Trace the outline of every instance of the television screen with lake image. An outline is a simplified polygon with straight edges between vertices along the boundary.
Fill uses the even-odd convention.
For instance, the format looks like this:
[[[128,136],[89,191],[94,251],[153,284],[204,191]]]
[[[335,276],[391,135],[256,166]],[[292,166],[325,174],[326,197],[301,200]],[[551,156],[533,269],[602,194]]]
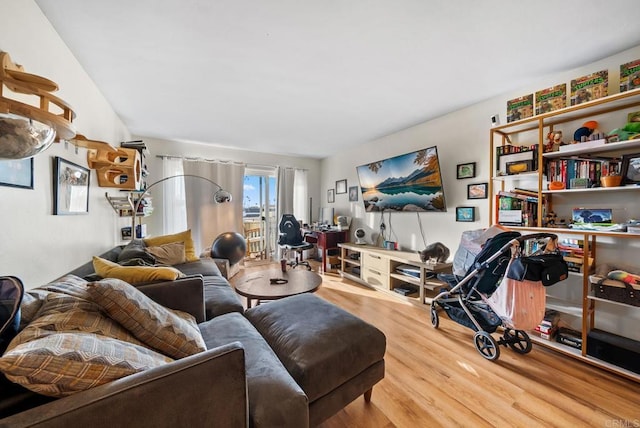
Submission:
[[[401,212],[442,212],[446,211],[444,191],[436,146],[356,167],[366,212],[396,211]]]

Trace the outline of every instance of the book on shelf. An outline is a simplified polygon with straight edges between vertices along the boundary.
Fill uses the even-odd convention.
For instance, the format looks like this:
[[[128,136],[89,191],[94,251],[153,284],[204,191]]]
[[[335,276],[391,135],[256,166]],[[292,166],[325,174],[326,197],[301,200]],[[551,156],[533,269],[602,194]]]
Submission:
[[[623,64],[620,65],[620,92],[624,92],[626,91],[635,89],[640,87],[640,59]]]
[[[571,95],[570,102],[571,106],[577,105],[583,103],[607,96],[608,94],[608,70],[603,70],[571,80]]]
[[[600,158],[565,158],[549,160],[546,165],[546,169],[545,178],[550,182],[554,181],[565,183],[565,189],[591,187],[600,187],[600,178],[619,171],[620,159]],[[574,179],[585,179],[589,182],[577,181]]]
[[[132,141],[125,141],[121,142],[120,146],[126,148],[135,149],[144,154],[149,154],[149,151],[146,145],[143,141],[144,140],[136,140]]]
[[[530,94],[523,96],[507,101],[507,122],[512,122],[534,116],[533,115],[533,94]]]
[[[535,94],[535,101],[536,99],[535,109],[536,115],[550,112],[567,107],[567,102],[566,98],[567,92],[566,82],[555,86],[538,91]]]
[[[528,195],[521,192],[511,191],[498,191],[496,195],[496,205],[497,209],[495,222],[502,225],[509,226],[533,226],[537,224],[537,218],[538,204],[539,200],[537,196],[532,196],[530,191]]]

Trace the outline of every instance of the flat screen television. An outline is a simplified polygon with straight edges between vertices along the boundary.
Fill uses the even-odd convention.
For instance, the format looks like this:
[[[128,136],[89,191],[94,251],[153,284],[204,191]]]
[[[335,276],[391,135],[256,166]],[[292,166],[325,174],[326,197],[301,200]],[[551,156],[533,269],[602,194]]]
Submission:
[[[437,146],[428,148],[356,167],[365,208],[366,212],[382,212],[386,211],[403,212],[446,212],[445,198],[437,150]]]

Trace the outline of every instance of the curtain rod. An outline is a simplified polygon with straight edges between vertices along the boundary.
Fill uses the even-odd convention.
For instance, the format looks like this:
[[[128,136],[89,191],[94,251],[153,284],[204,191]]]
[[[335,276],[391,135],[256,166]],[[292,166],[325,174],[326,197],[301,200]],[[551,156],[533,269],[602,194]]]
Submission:
[[[273,168],[277,167],[287,169],[295,169],[304,171],[308,171],[308,169],[304,168],[285,166],[273,165],[255,164],[251,164],[243,162],[227,160],[215,159],[209,159],[197,157],[189,157],[185,156],[162,154],[156,155],[157,158],[169,158],[186,160],[191,161],[201,161],[215,163],[231,164],[242,165],[247,167],[266,168]]]

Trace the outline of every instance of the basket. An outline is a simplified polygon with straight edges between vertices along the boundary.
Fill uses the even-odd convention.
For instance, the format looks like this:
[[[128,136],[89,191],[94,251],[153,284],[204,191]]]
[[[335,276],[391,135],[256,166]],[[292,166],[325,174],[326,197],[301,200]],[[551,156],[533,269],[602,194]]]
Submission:
[[[590,278],[594,291],[595,297],[609,300],[634,306],[640,307],[640,286],[636,285],[632,285],[624,282],[595,275],[591,275]]]
[[[622,176],[618,175],[614,175],[616,176],[609,176],[601,177],[601,183],[602,187],[615,187],[620,186],[622,180]]]

